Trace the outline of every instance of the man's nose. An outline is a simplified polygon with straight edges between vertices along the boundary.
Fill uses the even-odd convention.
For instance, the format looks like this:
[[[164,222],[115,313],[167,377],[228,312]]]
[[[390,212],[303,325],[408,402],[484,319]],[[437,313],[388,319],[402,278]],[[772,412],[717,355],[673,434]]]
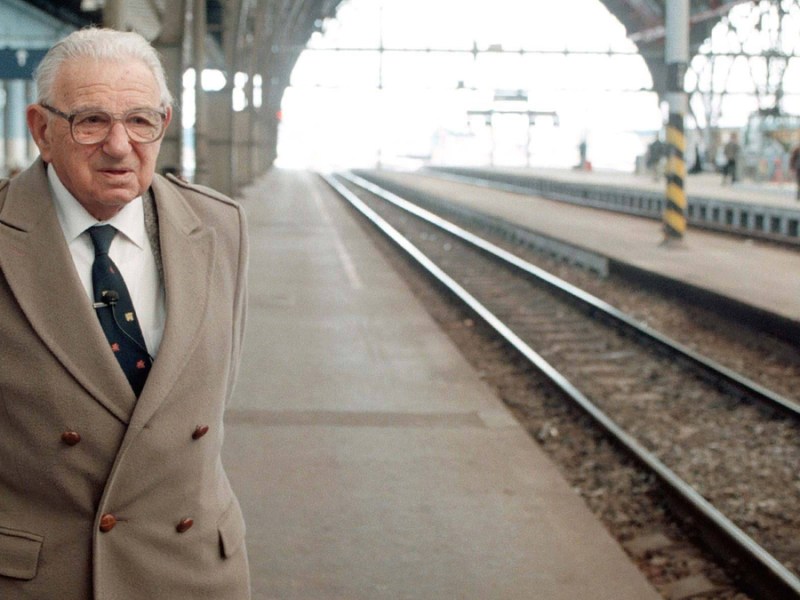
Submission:
[[[113,155],[125,154],[130,151],[131,147],[130,139],[127,131],[121,121],[115,121],[112,126],[104,143],[104,148],[107,153]]]

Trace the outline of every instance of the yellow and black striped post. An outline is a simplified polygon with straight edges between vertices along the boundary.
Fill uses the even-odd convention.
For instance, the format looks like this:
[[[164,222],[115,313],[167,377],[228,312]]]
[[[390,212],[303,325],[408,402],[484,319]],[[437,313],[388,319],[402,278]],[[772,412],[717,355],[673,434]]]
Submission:
[[[689,0],[670,0],[665,3],[665,60],[667,75],[666,95],[669,106],[669,114],[666,130],[666,138],[668,154],[667,173],[666,207],[663,214],[663,228],[666,242],[682,238],[686,230],[687,222],[687,202],[685,188],[686,178],[684,120],[688,107],[688,99],[684,89],[684,79],[688,63],[689,49],[689,32],[690,10]]]
[[[667,125],[666,134],[668,157],[666,176],[667,185],[666,196],[666,206],[663,216],[664,235],[668,238],[682,238],[686,230],[686,215],[687,203],[685,190],[686,170],[685,154],[684,115],[670,112]]]

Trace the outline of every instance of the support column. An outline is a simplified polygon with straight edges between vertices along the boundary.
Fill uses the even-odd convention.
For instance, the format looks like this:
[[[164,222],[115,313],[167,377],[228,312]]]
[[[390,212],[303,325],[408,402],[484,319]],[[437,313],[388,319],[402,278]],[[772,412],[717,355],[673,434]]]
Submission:
[[[230,83],[218,92],[207,92],[209,122],[217,124],[213,130],[209,130],[207,141],[208,155],[211,159],[208,163],[208,185],[221,193],[231,196],[235,193],[232,171],[232,158],[233,152],[231,124],[232,111],[232,84]]]
[[[177,174],[182,172],[182,130],[181,97],[183,89],[182,74],[182,50],[180,45],[175,44],[165,45],[160,44],[156,46],[161,56],[169,89],[173,96],[173,113],[172,120],[163,137],[158,160],[158,169],[162,172],[168,171]]]
[[[234,112],[232,115],[234,135],[232,141],[234,149],[234,154],[236,158],[233,164],[237,167],[233,170],[234,186],[237,191],[245,186],[252,181],[251,164],[251,158],[253,126],[249,109],[238,112]]]
[[[689,0],[671,0],[665,3],[666,21],[665,61],[667,68],[667,92],[666,97],[669,107],[669,115],[666,127],[666,140],[668,148],[666,207],[663,216],[663,229],[666,241],[682,239],[686,229],[687,200],[684,187],[686,178],[684,121],[688,108],[688,97],[684,90],[684,80],[689,58],[689,23],[690,15]]]
[[[243,127],[242,137],[236,137],[237,140],[242,140],[243,146],[237,165],[237,188],[240,189],[254,180],[253,157],[255,150],[255,124],[256,118],[254,104],[253,70],[251,68],[247,74],[247,81],[244,87],[244,93],[247,105],[240,115],[234,115],[234,126],[237,131]],[[250,63],[254,60],[250,56]]]
[[[248,88],[249,92],[248,107],[251,128],[249,137],[251,146],[249,160],[250,181],[263,173],[266,169],[263,165],[264,146],[266,142],[263,123],[264,118],[265,90],[266,78],[262,72],[263,63],[266,53],[264,49],[267,37],[267,2],[257,2],[253,30],[253,42],[250,48],[250,62]]]
[[[204,185],[209,185],[209,172],[208,123],[207,97],[202,88],[202,73],[206,65],[205,42],[207,26],[206,0],[194,0],[192,14],[192,60],[196,76],[194,93],[196,114],[194,130],[195,144],[194,142],[195,160],[194,182]]]
[[[6,80],[5,85],[5,102],[4,123],[5,145],[5,171],[9,172],[23,168],[28,165],[27,146],[27,138],[28,134],[25,122],[25,114],[27,102],[26,90],[26,82],[22,80]]]
[[[32,136],[25,123],[23,128],[26,133],[25,137],[26,143],[26,154],[27,158],[26,165],[32,163],[37,157],[39,155],[39,151]],[[27,98],[26,105],[35,103],[37,98],[37,88],[35,83],[32,79],[25,82],[26,96]]]
[[[265,79],[263,85],[265,101],[262,114],[263,118],[265,141],[264,147],[265,153],[264,157],[266,169],[273,164],[277,154],[277,149],[279,122],[278,116],[281,109],[281,98],[286,85],[280,77],[272,77],[269,79]],[[280,67],[276,62],[276,68]]]
[[[183,75],[186,63],[184,32],[188,22],[186,6],[183,0],[172,2],[170,11],[163,18],[161,32],[153,44],[161,56],[168,87],[173,96],[173,115],[171,123],[166,132],[162,141],[158,162],[158,169],[162,172],[168,171],[179,174],[183,173],[183,158],[184,154],[183,143],[182,113]]]
[[[122,0],[106,0],[103,7],[103,26],[124,31],[126,30],[125,6]]]
[[[9,130],[9,121],[10,117],[8,97],[8,80],[0,80],[0,87],[2,99],[2,124],[1,122],[3,140],[2,149],[2,164],[0,164],[0,177],[5,177],[9,170],[10,141]]]
[[[268,168],[265,149],[267,142],[265,131],[263,111],[263,106],[253,111],[253,133],[252,137],[253,141],[252,167],[251,167],[254,178],[259,176],[266,172]]]
[[[277,119],[271,105],[263,105],[259,113],[259,134],[260,142],[258,172],[262,174],[267,172],[274,161],[277,147]]]

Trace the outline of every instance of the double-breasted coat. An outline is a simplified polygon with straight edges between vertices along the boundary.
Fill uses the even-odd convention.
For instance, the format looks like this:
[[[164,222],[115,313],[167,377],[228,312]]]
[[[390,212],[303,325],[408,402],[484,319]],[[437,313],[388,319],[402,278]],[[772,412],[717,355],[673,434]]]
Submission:
[[[2,600],[34,599],[85,600],[242,600],[250,596],[242,513],[222,467],[223,411],[236,377],[245,314],[247,242],[243,211],[235,202],[210,190],[155,175],[151,188],[157,212],[167,314],[161,346],[142,394],[137,401],[108,344],[76,272],[51,199],[43,163],[38,159],[30,168],[0,187],[0,593]]]

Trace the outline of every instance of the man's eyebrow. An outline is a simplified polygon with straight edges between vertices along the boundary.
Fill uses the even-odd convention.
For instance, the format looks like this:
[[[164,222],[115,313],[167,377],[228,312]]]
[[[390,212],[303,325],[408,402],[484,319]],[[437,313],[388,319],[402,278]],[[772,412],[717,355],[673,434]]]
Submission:
[[[163,112],[163,107],[159,106],[135,106],[119,112],[115,112],[103,107],[95,105],[90,105],[82,107],[80,106],[74,108],[69,112],[73,114],[84,112],[105,112],[111,114],[123,114],[135,111],[141,111],[146,110],[150,111]]]
[[[72,107],[70,111],[73,113],[91,111],[104,111],[109,112],[103,108],[99,106],[93,105],[89,105],[83,106],[77,105],[79,106]]]

